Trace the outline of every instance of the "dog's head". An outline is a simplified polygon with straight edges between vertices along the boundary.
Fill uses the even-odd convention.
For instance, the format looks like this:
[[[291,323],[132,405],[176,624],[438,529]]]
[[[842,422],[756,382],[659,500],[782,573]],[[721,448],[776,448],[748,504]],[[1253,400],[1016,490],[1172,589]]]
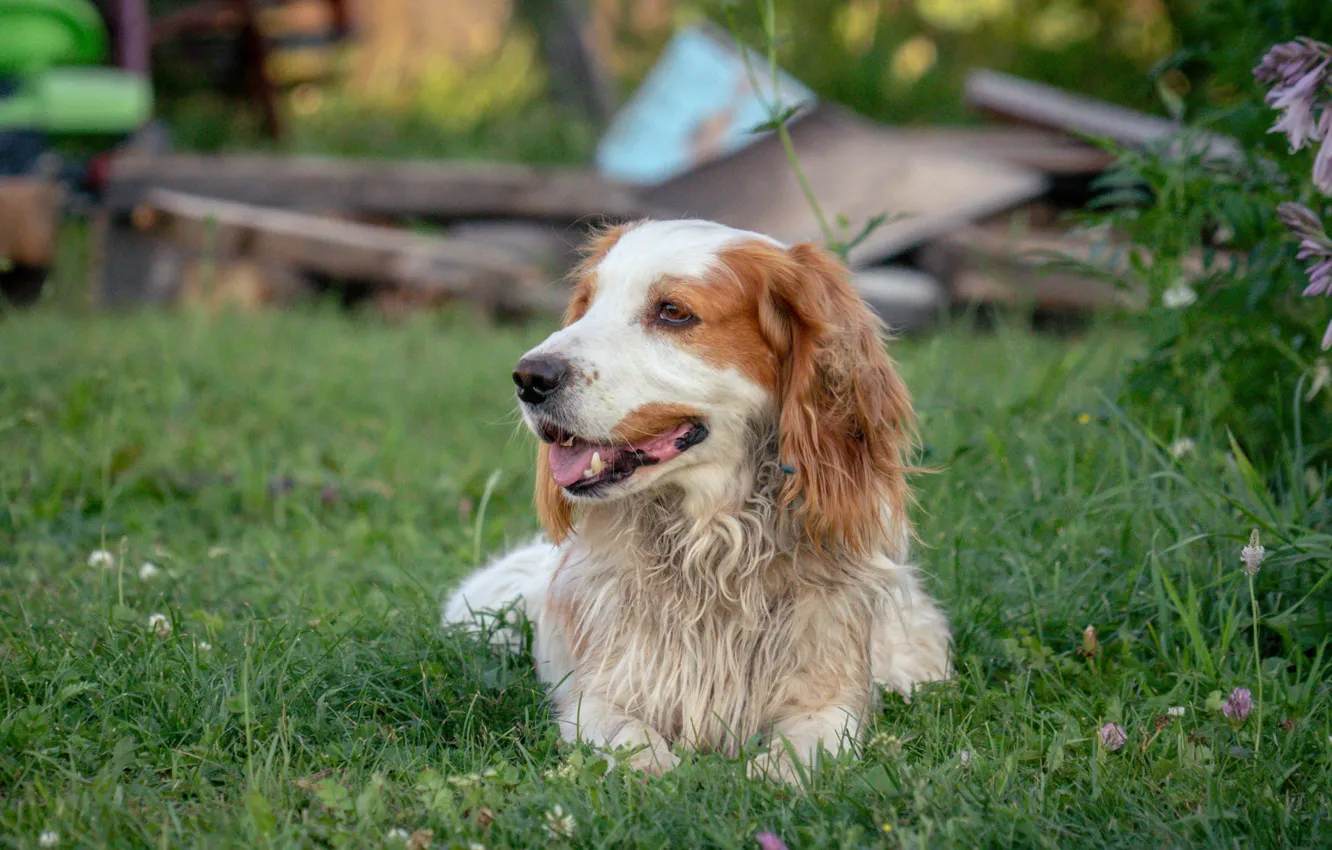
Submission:
[[[909,397],[882,345],[880,323],[864,305],[835,257],[808,243],[788,248],[761,235],[702,221],[646,221],[601,233],[587,245],[563,328],[523,356],[513,374],[525,420],[540,440],[536,505],[548,532],[558,541],[571,532],[576,506],[602,504],[665,487],[677,487],[700,516],[714,510],[736,491],[755,436],[777,430],[780,463],[789,474],[781,498],[798,513],[813,543],[864,552],[888,534],[888,523],[902,523],[906,491],[903,455],[913,431]]]

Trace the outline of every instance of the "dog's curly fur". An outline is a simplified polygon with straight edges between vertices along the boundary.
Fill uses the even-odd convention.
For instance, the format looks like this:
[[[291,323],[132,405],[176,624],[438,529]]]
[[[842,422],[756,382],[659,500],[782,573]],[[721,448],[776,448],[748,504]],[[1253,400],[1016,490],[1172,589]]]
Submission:
[[[648,222],[618,229],[592,243],[564,329],[529,354],[568,358],[581,378],[558,417],[597,439],[648,405],[677,404],[696,412],[709,428],[708,440],[589,499],[555,483],[547,444],[538,453],[537,506],[551,539],[516,550],[470,577],[445,604],[445,622],[469,622],[475,612],[518,601],[535,626],[534,653],[541,677],[554,686],[553,697],[565,736],[611,747],[633,746],[632,765],[654,772],[671,768],[678,759],[674,746],[734,754],[758,735],[771,745],[754,770],[788,779],[796,775],[790,755],[807,761],[822,747],[836,752],[858,736],[881,684],[909,696],[914,685],[948,675],[948,624],[906,561],[909,538],[905,453],[914,430],[909,397],[882,345],[880,328],[833,257],[808,244],[785,248],[764,237],[702,222]],[[658,299],[664,279],[688,302],[699,327],[685,334],[646,328],[626,333]],[[523,413],[539,434],[550,413],[527,404]],[[623,362],[636,357],[636,334],[642,334],[642,363]]]

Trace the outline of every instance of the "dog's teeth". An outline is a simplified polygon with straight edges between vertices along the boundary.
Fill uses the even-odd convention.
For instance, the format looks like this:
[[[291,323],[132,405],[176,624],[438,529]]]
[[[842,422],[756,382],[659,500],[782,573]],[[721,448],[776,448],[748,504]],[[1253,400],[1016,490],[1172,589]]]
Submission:
[[[593,474],[600,474],[604,468],[604,464],[598,452],[594,452],[592,456],[589,471]]]
[[[582,479],[589,479],[595,476],[595,474],[591,468],[587,468],[582,474]]]
[[[573,436],[569,436],[566,440],[561,441],[560,445],[564,447],[571,447],[573,444],[575,439]]]

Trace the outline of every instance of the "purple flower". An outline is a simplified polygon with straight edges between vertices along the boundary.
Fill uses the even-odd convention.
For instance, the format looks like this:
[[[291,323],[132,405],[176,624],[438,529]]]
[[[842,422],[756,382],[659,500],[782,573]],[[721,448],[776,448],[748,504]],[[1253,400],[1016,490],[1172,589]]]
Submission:
[[[1115,751],[1121,749],[1127,742],[1127,737],[1125,729],[1117,723],[1107,722],[1099,731],[1100,741],[1107,751]]]
[[[1321,108],[1326,118],[1326,102],[1320,100],[1319,95],[1328,79],[1329,65],[1332,61],[1332,47],[1309,39],[1302,39],[1274,46],[1254,71],[1257,80],[1272,87],[1265,99],[1270,106],[1283,112],[1270,131],[1287,135],[1292,152],[1300,150],[1309,143],[1325,139],[1327,135],[1326,121],[1315,121],[1315,112]]]
[[[1288,42],[1274,45],[1263,58],[1254,73],[1259,82],[1270,85],[1300,76],[1303,70],[1323,57],[1332,56],[1332,47],[1304,37]]]
[[[1278,206],[1278,217],[1300,241],[1297,259],[1311,263],[1305,268],[1310,282],[1301,293],[1305,296],[1332,295],[1332,240],[1324,230],[1321,220],[1312,210],[1298,203],[1286,202]],[[1319,154],[1320,160],[1326,153],[1329,184],[1332,188],[1332,138],[1324,142]],[[1321,343],[1323,350],[1332,349],[1332,323],[1329,324]],[[1324,113],[1325,117],[1332,115],[1332,106]]]
[[[1269,104],[1283,113],[1275,124],[1269,129],[1268,133],[1284,133],[1289,140],[1291,152],[1296,152],[1307,144],[1324,138],[1322,127],[1315,122],[1314,113],[1318,104],[1315,99],[1325,75],[1328,63],[1324,63],[1306,73],[1289,88],[1280,86],[1273,88],[1266,97]]]
[[[782,839],[772,832],[766,831],[757,834],[756,839],[760,846],[761,850],[788,850],[787,846]]]
[[[1242,724],[1253,710],[1253,703],[1251,693],[1248,689],[1236,687],[1222,705],[1223,715],[1229,720],[1236,724]]]
[[[1325,104],[1317,131],[1323,142],[1315,158],[1312,175],[1314,184],[1325,194],[1332,194],[1332,104]]]

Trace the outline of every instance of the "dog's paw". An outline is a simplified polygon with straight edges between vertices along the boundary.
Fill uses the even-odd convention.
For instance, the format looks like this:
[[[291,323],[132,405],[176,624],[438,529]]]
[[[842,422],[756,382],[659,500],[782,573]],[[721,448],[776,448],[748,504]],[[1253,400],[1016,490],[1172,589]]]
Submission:
[[[759,755],[749,761],[746,767],[748,778],[758,779],[798,786],[802,785],[801,765],[785,751],[771,751]]]
[[[626,767],[654,776],[660,776],[680,765],[680,758],[662,741],[641,748],[624,756],[621,760]]]

